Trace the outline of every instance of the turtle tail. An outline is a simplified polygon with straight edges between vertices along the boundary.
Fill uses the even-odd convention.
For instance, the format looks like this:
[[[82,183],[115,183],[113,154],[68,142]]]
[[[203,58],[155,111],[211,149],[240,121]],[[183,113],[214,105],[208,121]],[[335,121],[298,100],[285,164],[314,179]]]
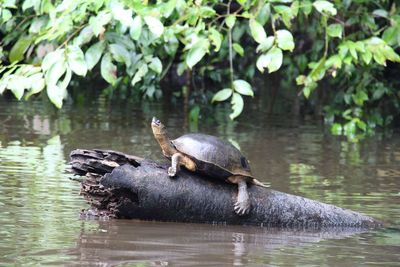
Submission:
[[[266,185],[261,182],[258,180],[254,178],[253,178],[251,182],[253,184],[261,187],[268,188],[269,186],[270,185]]]

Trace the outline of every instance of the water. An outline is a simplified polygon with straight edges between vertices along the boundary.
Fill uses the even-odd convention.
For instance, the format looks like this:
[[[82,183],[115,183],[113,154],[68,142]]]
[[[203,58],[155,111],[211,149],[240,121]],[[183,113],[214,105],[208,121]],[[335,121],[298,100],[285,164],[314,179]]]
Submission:
[[[211,118],[203,117],[198,126],[186,123],[180,105],[109,105],[101,99],[85,106],[67,106],[60,112],[38,101],[24,103],[0,101],[0,265],[27,265],[108,266],[122,265],[129,266],[347,266],[400,266],[400,188],[400,134],[396,132],[386,136],[378,135],[358,143],[351,143],[342,138],[331,136],[324,127],[314,121],[293,119],[282,116],[268,116],[256,108],[251,109],[236,122],[225,122],[224,110],[217,110]],[[79,184],[68,179],[72,176],[66,171],[69,152],[76,148],[102,148],[116,150],[158,160],[165,160],[151,134],[149,123],[154,114],[168,126],[171,137],[193,130],[217,135],[238,145],[250,161],[255,176],[274,189],[355,210],[387,222],[391,227],[372,231],[335,229],[326,232],[270,229],[255,227],[149,222],[121,220],[101,221],[79,219],[79,211],[88,207],[79,194]]]

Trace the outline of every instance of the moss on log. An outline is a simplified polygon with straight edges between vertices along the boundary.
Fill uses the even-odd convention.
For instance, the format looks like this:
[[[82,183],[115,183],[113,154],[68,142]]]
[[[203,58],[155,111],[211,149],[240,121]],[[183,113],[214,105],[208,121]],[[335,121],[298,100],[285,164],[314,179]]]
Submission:
[[[282,227],[305,227],[309,228],[340,227],[361,227],[366,228],[382,226],[380,222],[372,218],[350,210],[319,202],[302,197],[252,185],[248,188],[251,200],[251,212],[245,216],[237,216],[232,208],[237,196],[237,186],[215,180],[182,170],[176,178],[170,178],[167,174],[167,164],[163,164],[118,152],[107,150],[86,150],[78,149],[71,152],[71,164],[73,172],[84,177],[81,182],[81,192],[93,208],[82,214],[86,215],[105,216],[117,218],[185,222],[254,225]]]

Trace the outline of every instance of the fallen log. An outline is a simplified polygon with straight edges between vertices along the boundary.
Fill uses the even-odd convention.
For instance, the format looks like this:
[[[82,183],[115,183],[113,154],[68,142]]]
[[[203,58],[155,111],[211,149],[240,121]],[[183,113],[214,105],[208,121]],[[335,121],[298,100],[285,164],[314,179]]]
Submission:
[[[377,227],[382,225],[379,221],[356,212],[305,198],[280,192],[273,190],[252,185],[248,188],[251,200],[251,212],[245,216],[239,216],[234,212],[233,207],[237,193],[237,186],[202,176],[183,170],[174,178],[170,178],[167,174],[168,165],[110,150],[88,150],[78,149],[71,152],[71,168],[74,173],[85,177],[81,181],[81,193],[93,208],[81,213],[85,216],[103,216],[115,218],[186,222],[229,224],[254,225],[282,227],[309,227],[319,228],[340,226],[341,227]]]

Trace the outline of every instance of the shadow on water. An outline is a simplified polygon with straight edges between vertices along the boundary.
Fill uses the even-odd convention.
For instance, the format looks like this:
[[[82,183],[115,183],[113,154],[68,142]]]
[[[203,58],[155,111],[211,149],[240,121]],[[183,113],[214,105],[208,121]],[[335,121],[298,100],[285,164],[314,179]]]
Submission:
[[[70,151],[77,148],[95,148],[112,149],[165,162],[159,147],[152,137],[149,125],[152,116],[159,116],[168,127],[171,136],[176,137],[194,128],[187,124],[179,106],[159,104],[123,105],[110,105],[101,99],[82,106],[67,106],[59,111],[38,101],[23,103],[0,101],[0,265],[46,264],[51,265],[87,265],[108,266],[122,264],[141,266],[165,265],[190,266],[232,265],[259,266],[265,265],[286,266],[306,265],[357,266],[363,265],[400,266],[400,233],[394,228],[365,233],[343,231],[323,232],[282,231],[262,228],[125,221],[81,221],[78,215],[80,210],[89,207],[79,195],[79,184],[68,179],[70,175],[65,172]],[[312,121],[267,115],[261,109],[257,112],[252,110],[235,122],[225,120],[226,112],[217,108],[214,115],[202,119],[198,126],[198,131],[219,136],[238,145],[249,160],[255,176],[275,189],[351,209],[390,223],[395,227],[400,227],[400,136],[397,132],[388,137],[378,135],[353,144],[341,138],[332,136],[321,126]]]

